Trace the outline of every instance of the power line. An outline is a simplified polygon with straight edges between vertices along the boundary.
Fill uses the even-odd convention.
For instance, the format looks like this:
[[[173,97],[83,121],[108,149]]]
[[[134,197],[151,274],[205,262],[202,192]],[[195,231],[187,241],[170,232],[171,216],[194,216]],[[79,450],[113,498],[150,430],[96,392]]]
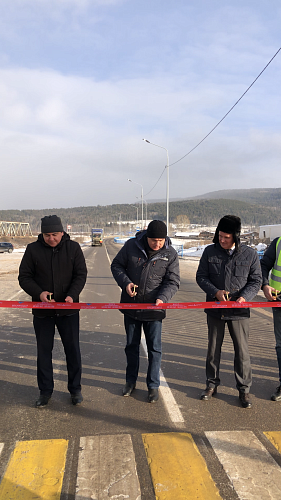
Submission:
[[[213,128],[201,141],[186,154],[178,160],[170,165],[170,166],[174,165],[179,162],[187,156],[197,148],[220,124],[228,115],[241,100],[255,83],[262,74],[281,50],[281,48],[278,49],[278,50],[263,69],[251,84],[247,89],[235,103],[230,109],[223,117]]]
[[[165,166],[165,167],[157,181],[150,191],[144,195],[145,197],[151,193],[158,183],[163,175],[167,166]]]
[[[169,165],[172,166],[176,164],[182,160],[186,157],[192,152],[210,136],[211,134],[222,122],[242,99],[263,73],[281,50],[281,46],[278,50],[270,60],[259,74],[241,96],[229,110],[222,118],[211,130],[202,140],[187,153],[182,157],[173,163]],[[152,188],[145,196],[146,196],[152,192],[152,191],[156,186],[160,180],[167,167],[167,165],[166,165],[159,178],[155,184]]]

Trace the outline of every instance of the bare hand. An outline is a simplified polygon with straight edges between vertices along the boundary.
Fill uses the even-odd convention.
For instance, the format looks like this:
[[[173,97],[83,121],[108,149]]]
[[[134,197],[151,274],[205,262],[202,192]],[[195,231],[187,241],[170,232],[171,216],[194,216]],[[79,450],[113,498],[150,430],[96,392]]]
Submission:
[[[273,290],[275,293],[275,289],[272,287],[268,285],[265,285],[263,288],[263,292],[265,297],[269,300],[271,301],[275,301],[276,299],[276,295],[272,295]]]
[[[68,295],[65,299],[65,302],[72,303],[73,303],[73,298],[69,296]]]
[[[161,305],[159,304],[163,304],[163,301],[160,299],[156,299],[156,303],[155,301],[156,306]]]
[[[221,302],[221,301],[225,301],[227,300],[225,295],[229,293],[224,290],[220,290],[216,293],[215,297]]]
[[[235,301],[238,303],[243,303],[247,301],[245,300],[242,296],[240,297]]]
[[[134,283],[129,283],[126,287],[126,291],[130,297],[133,297],[137,295],[137,293],[135,289],[138,288],[138,285],[132,284]]]
[[[40,295],[40,300],[43,302],[55,302],[55,300],[50,297],[54,294],[47,291],[43,291]]]

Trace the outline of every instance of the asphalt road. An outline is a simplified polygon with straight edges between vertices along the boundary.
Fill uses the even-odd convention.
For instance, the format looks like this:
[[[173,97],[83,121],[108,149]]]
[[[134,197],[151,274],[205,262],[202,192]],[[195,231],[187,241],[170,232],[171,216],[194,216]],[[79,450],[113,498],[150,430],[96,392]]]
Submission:
[[[140,374],[136,389],[130,398],[122,397],[125,365],[123,315],[118,311],[99,310],[81,312],[81,346],[83,365],[83,391],[84,401],[82,407],[72,407],[66,387],[67,377],[63,350],[60,340],[56,335],[54,352],[55,380],[55,391],[47,408],[39,410],[34,407],[38,392],[36,381],[36,347],[32,324],[32,316],[29,310],[0,309],[1,332],[0,337],[0,420],[0,443],[4,443],[0,464],[0,474],[4,474],[12,451],[17,441],[67,439],[69,443],[61,499],[74,499],[80,440],[82,436],[101,436],[130,435],[132,443],[140,486],[142,500],[153,500],[155,496],[142,438],[142,434],[156,434],[176,432],[190,433],[207,465],[212,477],[224,500],[233,500],[239,497],[205,434],[209,431],[252,431],[281,467],[281,457],[262,432],[280,430],[281,404],[270,401],[270,395],[278,384],[276,356],[274,346],[272,319],[270,310],[252,310],[250,348],[253,372],[253,409],[247,410],[240,408],[233,372],[233,350],[231,340],[227,332],[224,342],[221,369],[221,384],[217,396],[208,402],[199,401],[199,396],[205,385],[205,359],[207,342],[206,319],[203,311],[168,310],[163,326],[163,353],[162,370],[178,411],[182,417],[182,422],[173,421],[173,416],[167,409],[171,403],[164,392],[157,404],[146,403],[147,392],[145,381],[147,361],[143,350],[141,359]],[[110,262],[120,247],[111,240],[106,240],[104,247],[88,247],[84,249],[88,270],[87,284],[81,295],[81,302],[119,302],[120,292],[110,272]],[[4,257],[0,253],[0,300],[30,300],[21,292],[17,283],[16,254]],[[204,301],[204,295],[197,286],[194,280],[197,262],[181,261],[181,286],[173,302]]]

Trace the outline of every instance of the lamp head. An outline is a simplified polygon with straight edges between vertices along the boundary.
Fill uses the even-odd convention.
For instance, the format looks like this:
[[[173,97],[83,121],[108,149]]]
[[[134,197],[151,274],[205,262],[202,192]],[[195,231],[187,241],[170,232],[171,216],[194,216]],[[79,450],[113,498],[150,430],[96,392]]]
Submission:
[[[151,142],[146,139],[144,137],[142,140],[148,143],[149,143]]]

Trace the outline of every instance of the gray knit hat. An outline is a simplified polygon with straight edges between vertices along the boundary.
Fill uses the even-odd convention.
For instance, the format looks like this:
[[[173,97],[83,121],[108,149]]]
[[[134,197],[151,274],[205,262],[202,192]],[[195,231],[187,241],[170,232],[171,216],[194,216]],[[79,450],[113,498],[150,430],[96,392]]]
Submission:
[[[54,215],[48,215],[50,216],[46,216],[41,219],[41,232],[44,233],[48,233],[63,232],[63,227],[61,221],[61,220],[58,216]]]

